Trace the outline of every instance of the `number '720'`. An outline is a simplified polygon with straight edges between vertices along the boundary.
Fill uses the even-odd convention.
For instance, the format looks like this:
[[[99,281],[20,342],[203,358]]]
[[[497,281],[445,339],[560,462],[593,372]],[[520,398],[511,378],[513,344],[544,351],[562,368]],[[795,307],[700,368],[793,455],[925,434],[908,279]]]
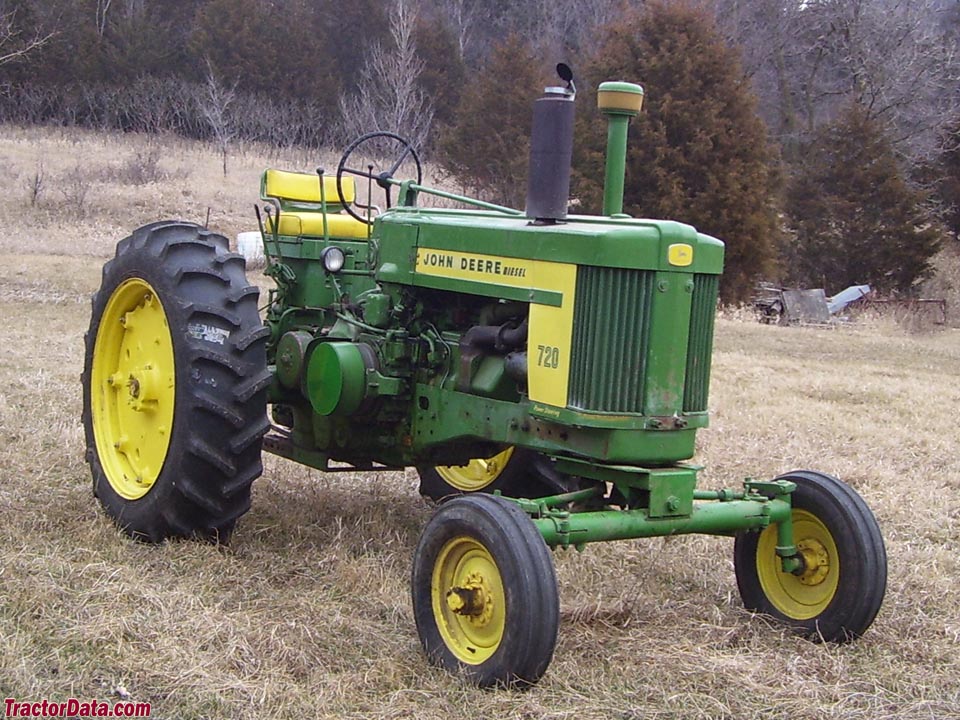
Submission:
[[[559,362],[559,348],[545,345],[538,345],[538,356],[537,365],[543,367],[554,369],[558,368]]]

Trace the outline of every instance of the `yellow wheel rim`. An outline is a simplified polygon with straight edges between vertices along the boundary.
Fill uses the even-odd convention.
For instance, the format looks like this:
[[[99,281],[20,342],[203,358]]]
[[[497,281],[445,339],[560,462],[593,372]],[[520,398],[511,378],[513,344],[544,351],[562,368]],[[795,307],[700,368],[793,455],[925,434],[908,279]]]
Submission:
[[[168,452],[174,412],[175,374],[173,345],[165,311],[153,288],[145,280],[134,278],[125,281],[114,290],[102,314],[94,346],[90,383],[92,424],[99,459],[111,487],[124,499],[133,500],[143,497],[151,488],[159,475]]]
[[[780,558],[776,555],[777,533],[776,527],[771,525],[761,533],[758,543],[756,562],[759,580],[764,593],[773,606],[787,617],[798,620],[807,620],[816,617],[826,610],[836,593],[841,571],[836,544],[830,532],[818,518],[808,511],[795,509],[792,513],[794,538],[797,547],[804,559],[805,569],[801,575],[782,572]]]
[[[503,636],[506,618],[506,601],[500,572],[492,556],[482,544],[467,536],[459,536],[448,541],[441,550],[434,565],[431,584],[432,609],[443,641],[457,659],[466,664],[477,665],[486,661],[497,651]]]
[[[449,485],[462,492],[474,492],[482,490],[490,485],[502,474],[514,452],[514,448],[510,447],[502,452],[487,459],[473,459],[468,464],[461,466],[437,466],[436,471]]]

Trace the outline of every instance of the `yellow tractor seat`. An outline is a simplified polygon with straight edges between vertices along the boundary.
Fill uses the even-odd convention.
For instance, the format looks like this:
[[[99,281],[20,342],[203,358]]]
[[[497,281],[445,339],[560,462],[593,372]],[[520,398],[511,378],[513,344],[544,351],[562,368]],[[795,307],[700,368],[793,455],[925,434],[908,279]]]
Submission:
[[[271,169],[266,169],[261,178],[261,199],[272,202],[277,209],[278,221],[278,234],[288,236],[310,236],[323,237],[325,216],[328,234],[332,237],[367,240],[369,236],[369,226],[348,215],[338,214],[345,206],[354,202],[356,195],[354,177],[342,177],[343,198],[339,195],[335,176],[323,176],[323,194],[327,213],[322,212],[320,177],[314,174]],[[274,233],[274,219],[267,217],[265,227],[267,232]]]
[[[288,236],[313,236],[322,237],[324,233],[324,214],[320,212],[290,211],[292,212],[280,212],[279,219],[278,234]],[[348,215],[326,213],[326,220],[330,237],[368,240],[370,226]],[[273,233],[273,218],[265,218],[265,228],[267,232]]]
[[[318,175],[274,169],[266,169],[261,178],[261,200],[276,200],[282,209],[295,209],[321,211],[320,179]],[[339,196],[335,176],[325,176],[323,178],[323,191],[328,209],[335,212],[344,206],[355,202],[355,185],[353,177],[347,176],[342,178],[343,198]]]

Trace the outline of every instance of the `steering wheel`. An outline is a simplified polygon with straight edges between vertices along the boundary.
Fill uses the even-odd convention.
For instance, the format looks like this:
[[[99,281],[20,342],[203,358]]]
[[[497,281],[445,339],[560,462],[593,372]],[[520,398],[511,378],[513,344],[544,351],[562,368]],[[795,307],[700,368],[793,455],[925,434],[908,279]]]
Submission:
[[[372,132],[361,136],[348,145],[339,162],[336,175],[337,188],[340,198],[345,197],[342,179],[346,174],[369,179],[383,189],[386,199],[386,208],[391,208],[391,181],[402,164],[409,159],[414,163],[416,170],[415,183],[420,184],[422,180],[422,169],[419,157],[411,142],[395,133],[387,132]],[[349,204],[345,204],[345,208],[352,217],[367,224],[372,224],[372,220],[357,213]],[[368,163],[362,168],[351,167],[348,162],[354,154]],[[372,205],[358,205],[369,209]]]

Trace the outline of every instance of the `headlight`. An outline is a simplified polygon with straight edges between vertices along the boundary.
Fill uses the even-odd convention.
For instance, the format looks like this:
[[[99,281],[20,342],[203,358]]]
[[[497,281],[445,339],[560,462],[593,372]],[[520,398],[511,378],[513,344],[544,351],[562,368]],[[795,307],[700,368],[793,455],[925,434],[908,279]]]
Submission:
[[[345,263],[345,253],[338,247],[331,246],[324,249],[321,253],[321,260],[324,267],[329,273],[337,273],[342,269]]]

